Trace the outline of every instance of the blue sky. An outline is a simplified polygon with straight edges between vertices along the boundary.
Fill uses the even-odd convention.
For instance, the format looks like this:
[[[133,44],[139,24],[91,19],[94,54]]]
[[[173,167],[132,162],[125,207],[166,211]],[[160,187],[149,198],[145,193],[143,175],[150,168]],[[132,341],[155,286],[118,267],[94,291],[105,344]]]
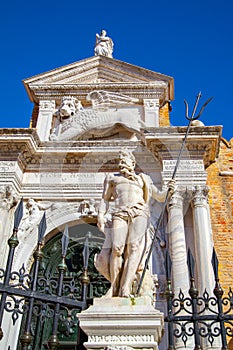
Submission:
[[[233,0],[218,1],[214,0],[181,0],[107,1],[43,0],[36,2],[27,0],[19,1],[14,0],[9,2],[3,1],[0,6],[0,24],[1,58],[0,72],[1,80],[1,102],[0,127],[28,127],[33,105],[29,100],[21,80],[94,55],[95,33],[105,28],[114,42],[114,58],[174,77],[175,81],[175,100],[172,104],[171,125],[187,125],[184,112],[184,98],[192,108],[198,91],[202,92],[201,106],[208,97],[215,97],[206,108],[201,119],[207,125],[223,125],[223,137],[229,140],[233,137],[233,110],[232,106],[233,80]]]

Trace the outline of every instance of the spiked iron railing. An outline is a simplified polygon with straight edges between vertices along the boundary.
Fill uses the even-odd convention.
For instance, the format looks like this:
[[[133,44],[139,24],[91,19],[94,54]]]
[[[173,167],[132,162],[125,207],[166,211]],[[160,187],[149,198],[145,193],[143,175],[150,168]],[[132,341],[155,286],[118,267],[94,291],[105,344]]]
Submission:
[[[180,339],[186,347],[188,341],[193,337],[195,346],[194,350],[201,349],[202,338],[206,340],[212,347],[217,338],[221,338],[222,345],[221,350],[228,349],[227,342],[227,336],[233,337],[233,293],[231,287],[227,296],[223,297],[223,292],[219,282],[218,271],[218,262],[215,250],[213,252],[212,262],[215,279],[215,287],[213,291],[213,295],[211,295],[205,290],[203,294],[199,296],[198,291],[195,285],[194,270],[194,260],[190,250],[188,250],[188,257],[187,261],[189,270],[190,282],[189,296],[185,296],[181,289],[177,297],[174,297],[171,280],[171,269],[172,263],[168,252],[167,251],[165,261],[167,280],[167,288],[165,293],[167,301],[167,313],[165,320],[168,324],[168,350],[175,349],[175,339]]]
[[[80,301],[75,296],[75,287],[73,279],[67,283],[64,278],[67,267],[66,258],[69,241],[68,227],[66,225],[62,238],[61,262],[58,266],[58,278],[45,275],[39,276],[40,263],[43,257],[42,248],[42,242],[46,227],[46,219],[44,214],[39,226],[37,247],[34,253],[34,262],[32,272],[28,274],[23,264],[19,271],[12,271],[13,262],[15,249],[19,243],[17,233],[20,221],[22,217],[23,201],[21,201],[15,212],[15,219],[13,232],[8,241],[9,250],[6,269],[0,269],[0,292],[1,296],[0,309],[0,349],[2,339],[4,335],[1,327],[5,311],[11,314],[14,325],[20,316],[24,316],[24,324],[21,332],[20,341],[22,350],[34,349],[35,336],[32,332],[32,325],[33,317],[41,320],[50,319],[52,323],[52,332],[50,337],[47,341],[48,348],[53,350],[59,348],[58,323],[62,324],[68,335],[71,328],[78,325],[78,313],[87,307],[89,302],[87,295],[88,286],[90,281],[88,273],[88,263],[90,254],[89,243],[90,233],[87,233],[83,251],[83,269],[78,281],[81,285]],[[221,338],[223,350],[227,349],[227,336],[233,337],[233,293],[231,288],[227,296],[223,296],[223,292],[219,282],[218,271],[218,261],[214,250],[213,253],[212,262],[215,279],[215,287],[211,295],[206,291],[200,296],[195,285],[194,266],[194,260],[189,249],[187,260],[190,278],[190,287],[188,297],[181,290],[175,298],[172,288],[171,268],[172,264],[168,251],[165,259],[167,283],[166,295],[167,303],[167,314],[164,318],[168,325],[168,350],[175,349],[176,345],[176,339],[180,339],[186,346],[191,337],[195,345],[194,350],[201,349],[203,338],[212,346],[217,338]],[[84,340],[85,336],[79,328],[79,334]]]
[[[19,243],[17,236],[17,233],[19,225],[23,215],[23,200],[22,198],[15,212],[14,219],[14,226],[12,235],[9,239],[8,242],[9,248],[9,252],[5,272],[2,268],[0,271],[0,277],[4,277],[3,283],[3,287],[0,308],[0,340],[1,340],[3,336],[3,332],[1,327],[4,311],[8,304],[6,303],[7,295],[7,290],[6,290],[9,285],[12,266],[13,262],[14,252]],[[15,319],[13,317],[13,323]],[[12,316],[14,315],[13,313]]]
[[[40,223],[38,231],[38,241],[37,248],[34,254],[34,267],[32,275],[31,291],[34,293],[35,291],[36,293],[38,275],[39,265],[40,261],[42,257],[41,246],[42,248],[42,241],[44,234],[46,230],[46,221],[45,212]],[[32,341],[32,336],[30,332],[33,310],[35,300],[34,296],[29,299],[28,305],[28,309],[26,323],[25,330],[23,334],[20,339],[20,341],[22,345],[22,350],[27,350],[27,349],[29,345]]]
[[[15,212],[15,216],[14,227],[12,236],[8,239],[9,250],[6,269],[0,269],[0,292],[1,296],[0,309],[0,342],[4,335],[1,327],[3,320],[4,312],[11,312],[13,324],[19,319],[20,315],[25,315],[25,322],[24,331],[21,333],[20,340],[22,350],[27,350],[31,346],[33,339],[31,332],[32,318],[35,316],[41,318],[45,317],[53,319],[52,334],[47,343],[49,348],[53,350],[58,348],[59,344],[58,334],[58,322],[65,324],[66,329],[70,329],[74,324],[78,324],[77,313],[86,308],[87,302],[87,286],[89,282],[87,268],[89,254],[85,253],[85,269],[84,267],[85,282],[81,277],[80,281],[82,288],[81,294],[82,296],[81,300],[77,300],[73,294],[74,288],[72,281],[69,283],[64,283],[64,274],[67,268],[65,261],[69,240],[68,227],[65,228],[62,239],[62,251],[61,262],[58,266],[58,280],[48,277],[46,281],[44,276],[39,277],[39,266],[43,255],[42,250],[42,242],[44,234],[46,230],[46,219],[44,215],[39,225],[38,232],[38,240],[37,247],[33,255],[34,261],[32,273],[27,273],[24,265],[17,271],[12,271],[13,262],[15,249],[19,243],[17,236],[18,229],[23,213],[23,201],[22,199]],[[88,246],[88,237],[84,245]]]

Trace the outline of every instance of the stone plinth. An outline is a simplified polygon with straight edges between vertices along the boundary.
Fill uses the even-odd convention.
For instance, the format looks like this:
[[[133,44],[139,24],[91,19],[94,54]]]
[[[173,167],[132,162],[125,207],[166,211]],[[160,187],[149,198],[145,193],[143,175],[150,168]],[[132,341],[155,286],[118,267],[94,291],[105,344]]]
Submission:
[[[158,349],[158,345],[161,339],[163,331],[163,314],[152,306],[150,297],[140,297],[135,299],[114,297],[115,298],[104,298],[94,299],[94,305],[90,307],[79,315],[80,321],[80,326],[88,336],[88,341],[84,344],[87,349],[112,349],[116,350],[135,349],[146,349],[150,350]]]

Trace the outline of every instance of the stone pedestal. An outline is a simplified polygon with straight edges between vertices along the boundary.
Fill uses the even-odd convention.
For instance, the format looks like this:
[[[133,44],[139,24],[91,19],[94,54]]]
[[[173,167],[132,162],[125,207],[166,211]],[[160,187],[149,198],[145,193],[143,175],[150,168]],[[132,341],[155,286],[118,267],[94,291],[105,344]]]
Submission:
[[[152,306],[150,297],[141,297],[133,299],[129,298],[121,298],[115,297],[113,298],[104,298],[94,299],[94,305],[90,307],[79,315],[80,321],[80,326],[88,336],[88,341],[83,345],[88,349],[112,349],[117,350],[140,349],[151,350],[157,349],[163,333],[163,314]]]

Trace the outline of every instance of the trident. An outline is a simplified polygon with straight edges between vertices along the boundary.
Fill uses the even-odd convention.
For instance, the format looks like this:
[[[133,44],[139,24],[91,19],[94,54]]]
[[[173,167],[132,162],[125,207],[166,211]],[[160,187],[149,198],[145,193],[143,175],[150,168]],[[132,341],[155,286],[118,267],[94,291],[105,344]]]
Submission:
[[[188,112],[188,104],[186,100],[184,100],[186,112],[185,115],[186,119],[189,120],[189,121],[185,136],[182,143],[171,179],[174,180],[175,178],[180,161],[181,157],[190,129],[192,121],[195,120],[199,119],[208,103],[214,98],[212,97],[210,98],[204,103],[196,117],[195,115],[198,104],[201,97],[201,92],[199,92],[196,98],[196,100],[191,117],[189,117]],[[166,242],[163,240],[161,238],[158,234],[158,232],[162,222],[169,197],[170,189],[168,189],[165,200],[162,207],[161,213],[159,217],[150,248],[146,259],[144,268],[139,283],[136,293],[136,295],[140,295],[139,294],[143,281],[153,248],[154,243],[156,238],[160,243],[160,245],[162,248],[166,247]]]

